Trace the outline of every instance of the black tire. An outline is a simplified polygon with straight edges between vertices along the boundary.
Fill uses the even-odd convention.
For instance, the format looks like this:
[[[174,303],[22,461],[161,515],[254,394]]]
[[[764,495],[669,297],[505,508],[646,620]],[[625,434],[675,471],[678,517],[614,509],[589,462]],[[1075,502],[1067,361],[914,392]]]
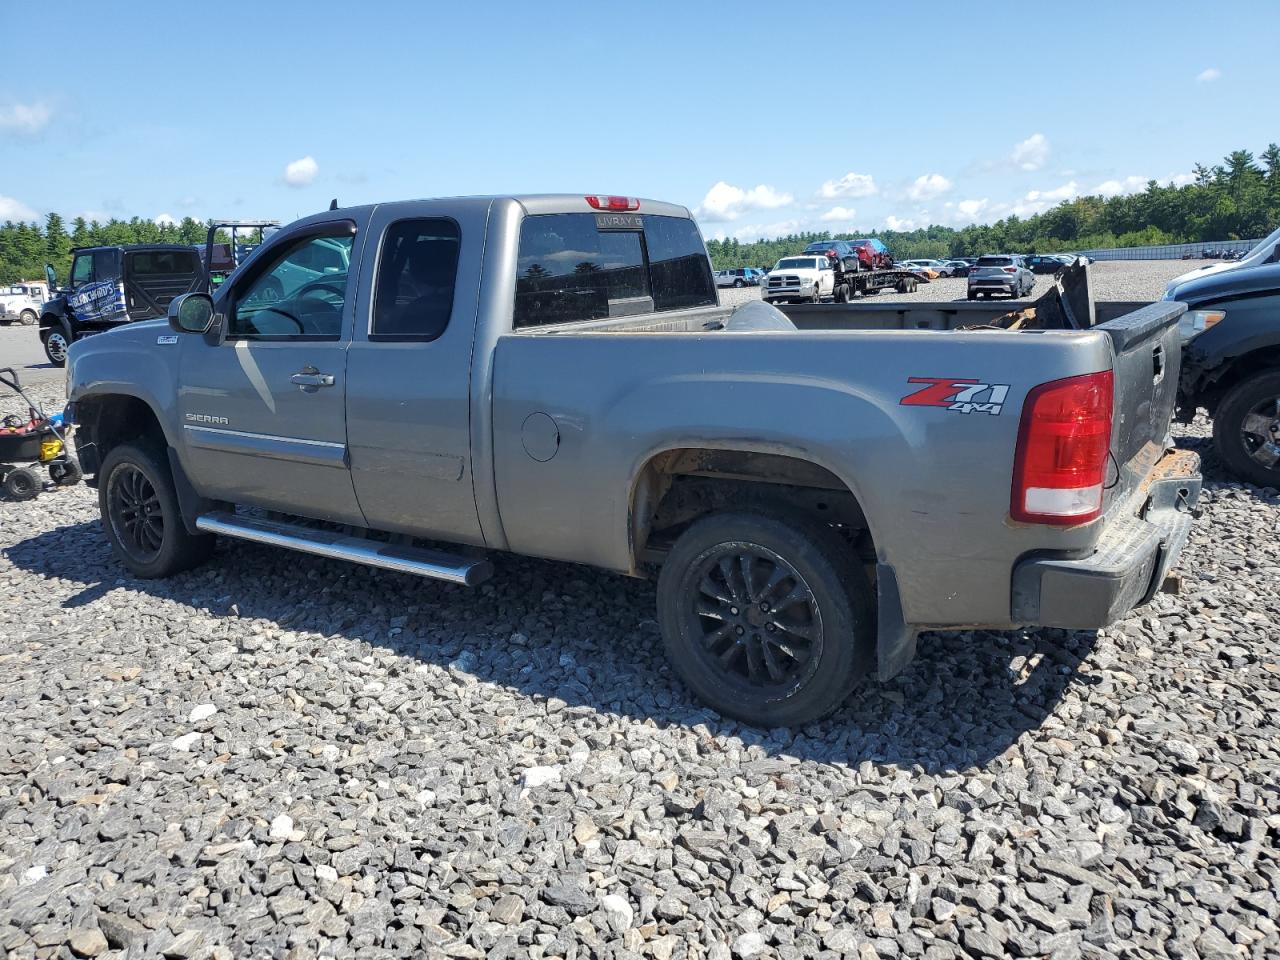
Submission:
[[[150,444],[124,444],[110,449],[98,473],[99,504],[103,527],[115,555],[136,576],[143,579],[163,578],[198,565],[210,557],[215,537],[208,535],[191,535],[184,526],[170,470],[163,453]]]
[[[725,716],[763,727],[796,726],[822,718],[840,706],[871,666],[875,633],[872,590],[851,548],[833,531],[805,516],[780,510],[711,514],[695,522],[679,537],[663,565],[658,582],[658,617],[666,651],[676,671],[699,699]],[[748,557],[754,583],[748,584],[740,558]]]
[[[54,367],[64,367],[66,360],[66,351],[74,341],[74,337],[70,327],[66,320],[60,320],[41,335],[42,341],[47,358]]]
[[[78,483],[82,478],[83,474],[79,464],[74,460],[68,459],[55,461],[48,464],[47,469],[50,477],[58,486],[69,486]]]
[[[734,288],[741,288],[745,285],[741,279],[735,279],[733,284]]]
[[[1280,489],[1280,459],[1267,463],[1270,453],[1280,447],[1280,370],[1271,369],[1254,375],[1235,385],[1223,398],[1215,410],[1213,429],[1214,443],[1219,456],[1233,476],[1256,485]]]
[[[38,317],[35,311],[27,309],[21,312],[18,319],[18,324],[25,326],[34,325],[37,321]]]
[[[840,284],[835,289],[833,299],[835,303],[845,303],[849,302],[850,296],[848,284]]]
[[[971,291],[967,293],[967,300],[973,301],[977,299],[977,295],[975,292]]]
[[[15,501],[25,501],[33,499],[41,492],[42,484],[37,473],[32,469],[24,467],[16,467],[7,471],[0,486],[7,499]]]

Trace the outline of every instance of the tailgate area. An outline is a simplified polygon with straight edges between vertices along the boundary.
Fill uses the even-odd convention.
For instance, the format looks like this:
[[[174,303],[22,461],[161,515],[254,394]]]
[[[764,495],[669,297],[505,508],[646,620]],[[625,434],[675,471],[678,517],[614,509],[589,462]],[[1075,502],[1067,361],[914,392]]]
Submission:
[[[1201,487],[1198,455],[1191,451],[1171,450],[1159,461],[1144,480],[1140,509],[1134,514],[1111,518],[1092,555],[1079,559],[1027,557],[1015,566],[1012,581],[1012,619],[1018,623],[1070,629],[1095,629],[1124,617],[1128,611],[1149,601],[1161,585],[1187,542]]]

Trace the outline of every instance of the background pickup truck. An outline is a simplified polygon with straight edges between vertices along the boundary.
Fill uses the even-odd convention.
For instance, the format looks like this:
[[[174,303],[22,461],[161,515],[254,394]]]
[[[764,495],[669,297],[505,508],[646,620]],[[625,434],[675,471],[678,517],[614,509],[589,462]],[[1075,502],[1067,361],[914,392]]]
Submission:
[[[686,208],[624,197],[532,196],[403,202],[329,211],[283,228],[250,256],[214,294],[186,294],[170,305],[170,321],[127,325],[70,348],[70,407],[83,466],[98,489],[105,531],[117,556],[137,577],[165,577],[208,558],[214,533],[469,584],[490,575],[489,553],[507,551],[658,577],[658,619],[670,658],[691,689],[722,713],[767,726],[801,723],[835,709],[864,674],[894,675],[912,658],[919,630],[964,625],[1098,628],[1151,597],[1184,544],[1200,485],[1195,454],[1171,452],[1167,438],[1178,380],[1180,303],[1157,303],[1085,330],[1021,332],[985,326],[1000,310],[982,306],[795,306],[796,323],[766,304],[721,308],[702,240]],[[293,283],[296,262],[338,248],[351,268]]]

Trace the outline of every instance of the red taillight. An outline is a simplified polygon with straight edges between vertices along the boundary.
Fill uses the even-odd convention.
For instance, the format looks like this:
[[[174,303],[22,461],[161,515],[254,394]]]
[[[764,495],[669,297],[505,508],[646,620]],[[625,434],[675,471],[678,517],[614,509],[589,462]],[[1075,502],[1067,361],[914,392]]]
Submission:
[[[595,209],[615,211],[634,211],[639,209],[640,205],[639,199],[620,196],[589,195],[585,197],[589,205]]]
[[[1003,272],[1010,274],[1014,274],[1017,272],[1017,268],[1013,267],[1004,267]]]
[[[1042,384],[1030,390],[1024,403],[1016,451],[1011,503],[1011,518],[1020,522],[1074,525],[1089,522],[1100,515],[1111,436],[1113,407],[1113,376],[1111,370]]]

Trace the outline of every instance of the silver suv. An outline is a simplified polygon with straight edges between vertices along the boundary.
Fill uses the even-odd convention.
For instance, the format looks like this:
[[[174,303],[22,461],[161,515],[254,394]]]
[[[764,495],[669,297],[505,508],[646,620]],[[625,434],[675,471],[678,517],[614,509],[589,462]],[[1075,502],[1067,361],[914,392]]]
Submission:
[[[968,274],[967,298],[974,301],[979,295],[990,296],[996,293],[1006,294],[1014,299],[1030,294],[1036,284],[1034,274],[1027,268],[1023,257],[1015,255],[989,255],[980,257]]]

